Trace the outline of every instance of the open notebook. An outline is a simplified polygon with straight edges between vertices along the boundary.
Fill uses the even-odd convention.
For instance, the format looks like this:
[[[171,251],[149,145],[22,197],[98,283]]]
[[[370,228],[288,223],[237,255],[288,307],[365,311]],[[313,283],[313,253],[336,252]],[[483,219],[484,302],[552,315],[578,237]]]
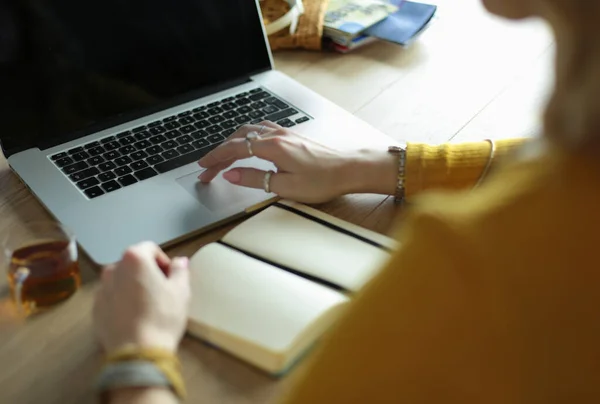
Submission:
[[[236,227],[217,242],[204,246],[191,258],[192,284],[193,295],[187,332],[272,374],[283,374],[330,327],[352,295],[367,283],[385,263],[396,244],[394,240],[333,217],[301,204],[284,200],[275,203]]]

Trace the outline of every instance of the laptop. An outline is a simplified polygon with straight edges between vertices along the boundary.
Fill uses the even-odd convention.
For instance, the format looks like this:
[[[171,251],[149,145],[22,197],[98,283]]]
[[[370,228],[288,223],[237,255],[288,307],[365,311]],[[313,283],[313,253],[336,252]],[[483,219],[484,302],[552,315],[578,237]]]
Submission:
[[[52,215],[74,232],[81,247],[98,265],[116,262],[129,245],[149,239],[164,247],[244,215],[277,195],[231,185],[220,176],[209,184],[200,184],[197,178],[201,171],[196,161],[223,142],[241,125],[270,120],[329,146],[353,149],[368,146],[388,146],[390,139],[357,118],[275,69],[257,0],[89,0],[52,0],[41,2],[4,2],[0,7],[0,143],[11,168]],[[235,163],[264,170],[276,169],[271,163],[254,157]]]

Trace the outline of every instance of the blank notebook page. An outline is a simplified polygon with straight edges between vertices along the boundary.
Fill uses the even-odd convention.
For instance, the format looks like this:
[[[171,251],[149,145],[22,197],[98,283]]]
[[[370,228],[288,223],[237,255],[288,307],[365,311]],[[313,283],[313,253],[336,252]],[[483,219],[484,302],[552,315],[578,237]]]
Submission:
[[[389,258],[389,253],[382,249],[309,219],[276,206],[271,206],[237,226],[221,240],[242,250],[283,266],[333,283],[351,291],[357,291],[376,274]]]
[[[190,310],[190,320],[204,326],[205,337],[210,340],[210,330],[215,329],[242,340],[265,347],[271,351],[279,352],[287,350],[311,325],[328,311],[348,301],[347,297],[340,293],[254,259],[221,244],[214,243],[201,248],[192,258],[190,266],[192,273],[192,286],[193,295]]]

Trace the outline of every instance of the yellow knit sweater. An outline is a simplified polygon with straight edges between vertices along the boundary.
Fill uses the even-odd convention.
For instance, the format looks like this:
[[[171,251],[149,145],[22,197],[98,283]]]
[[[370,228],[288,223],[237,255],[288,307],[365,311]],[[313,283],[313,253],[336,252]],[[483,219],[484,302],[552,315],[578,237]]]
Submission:
[[[344,318],[312,356],[312,360],[285,402],[290,404],[371,403],[435,404],[575,403],[600,403],[600,266],[595,252],[598,247],[600,222],[600,163],[583,156],[551,154],[531,160],[511,163],[497,172],[477,191],[424,196],[410,214],[399,235],[403,246],[378,276],[354,301]],[[423,173],[409,179],[408,188],[413,194],[419,190],[444,186],[464,188],[478,176],[474,163],[465,163],[458,148],[415,146],[424,152],[409,157],[409,174]]]

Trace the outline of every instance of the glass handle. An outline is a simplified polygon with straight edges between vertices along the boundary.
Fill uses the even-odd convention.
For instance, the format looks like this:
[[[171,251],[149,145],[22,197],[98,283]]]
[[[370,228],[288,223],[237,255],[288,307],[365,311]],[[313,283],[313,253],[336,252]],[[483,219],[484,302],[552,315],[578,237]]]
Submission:
[[[22,289],[24,284],[26,280],[30,274],[30,270],[25,267],[19,267],[15,273],[14,277],[15,281],[15,297],[18,309],[21,313],[25,309],[23,305],[22,298]]]

